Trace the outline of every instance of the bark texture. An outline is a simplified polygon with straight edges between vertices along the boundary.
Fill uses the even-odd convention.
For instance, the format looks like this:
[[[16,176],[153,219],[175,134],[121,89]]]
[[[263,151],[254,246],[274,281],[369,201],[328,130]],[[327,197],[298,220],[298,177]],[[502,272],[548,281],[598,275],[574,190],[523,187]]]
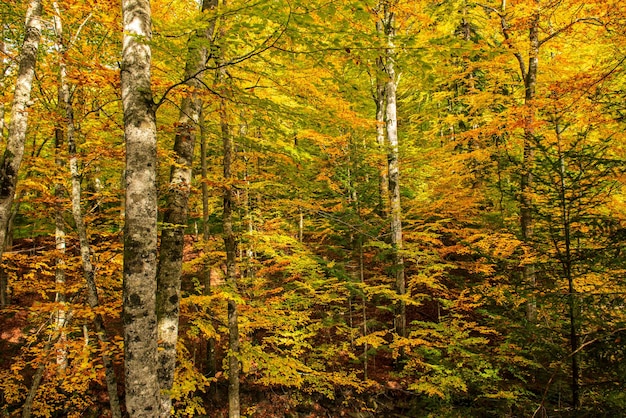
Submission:
[[[233,178],[232,168],[234,160],[234,146],[229,127],[225,100],[222,99],[220,114],[224,155],[223,167],[225,184],[223,198],[223,232],[226,254],[226,281],[234,293],[237,289],[236,270],[236,250],[237,244],[233,228],[234,191],[232,182]],[[229,402],[229,418],[240,418],[240,411],[239,376],[240,375],[239,348],[238,309],[236,302],[230,298],[228,306],[229,352],[228,356],[229,374],[228,394]]]
[[[520,223],[522,239],[527,245],[533,240],[533,232],[532,192],[535,139],[535,103],[539,48],[539,17],[538,13],[533,16],[529,32],[529,53],[528,70],[523,74],[525,87],[525,104],[527,113],[524,128],[524,145],[522,169],[520,187]],[[536,287],[536,276],[534,264],[530,263],[523,266],[523,278],[533,293]],[[535,296],[531,295],[527,304],[527,319],[531,322],[536,321],[537,311]]]
[[[208,243],[210,237],[209,222],[209,193],[207,181],[208,175],[206,132],[204,125],[203,117],[201,114],[201,120],[200,124],[201,130],[201,169],[203,182],[202,183],[202,197],[203,219],[203,237],[204,243]],[[216,340],[214,337],[209,337],[207,341],[206,348],[205,375],[208,377],[214,377],[217,371]],[[212,294],[211,281],[211,266],[207,259],[203,267],[203,273],[204,287],[203,294],[207,296]],[[214,384],[212,394],[217,396],[217,388]]]
[[[386,70],[383,56],[377,58],[376,69],[375,85],[372,93],[376,108],[376,141],[381,157],[379,164],[379,213],[382,218],[387,218],[389,215],[389,183],[386,153],[387,149],[385,115],[386,109],[385,105],[386,101]],[[383,20],[376,21],[377,30],[380,34],[384,34]]]
[[[178,331],[181,280],[185,230],[188,219],[188,204],[192,174],[192,165],[196,140],[202,108],[202,100],[198,91],[203,85],[196,77],[204,69],[207,58],[207,44],[211,37],[212,29],[196,32],[191,38],[189,43],[185,74],[188,79],[187,84],[191,90],[190,94],[182,99],[174,144],[176,162],[171,168],[170,180],[166,198],[166,206],[164,216],[157,273],[157,311],[159,350],[158,355],[159,365],[158,374],[161,393],[161,417],[169,417],[171,412],[171,390],[173,385],[176,362],[176,347]],[[213,1],[204,0],[202,7],[203,12],[212,6]]]
[[[151,51],[149,44],[151,37],[151,11],[149,0],[122,0],[124,34],[121,71],[121,82],[126,148],[124,255],[123,311],[126,400],[126,408],[131,417],[155,417],[159,415],[160,396],[157,375],[156,267],[157,263],[156,128],[155,106],[152,98],[150,73]]]
[[[28,120],[28,108],[30,100],[38,49],[41,36],[42,26],[41,16],[42,12],[41,0],[31,0],[26,13],[25,36],[19,60],[19,64],[9,127],[6,147],[0,163],[0,261],[4,249],[7,231],[18,178],[18,174],[23,156]]]
[[[66,281],[65,276],[64,256],[66,247],[66,236],[64,214],[64,209],[62,204],[63,194],[63,187],[62,183],[55,183],[53,192],[55,199],[54,209],[55,213],[55,238],[57,254],[55,275],[56,293],[55,301],[58,305],[56,316],[56,331],[61,333],[59,340],[61,343],[57,349],[57,369],[60,374],[67,368],[67,361],[66,336],[62,326],[65,322],[65,305],[66,301],[65,288]],[[57,92],[59,113],[63,113],[64,103],[64,86],[66,69],[63,57],[65,50],[63,43],[63,28],[57,3],[53,3],[55,14],[53,18],[56,37],[56,46],[59,53],[59,68]],[[60,173],[63,169],[64,161],[60,154],[64,141],[64,133],[63,120],[58,120],[55,129],[55,164]]]
[[[395,47],[394,43],[395,31],[395,17],[390,2],[383,2],[383,9],[384,14],[382,25],[387,41],[387,47],[385,57],[385,69],[387,80],[385,88],[386,104],[385,112],[386,132],[388,143],[388,164],[390,220],[391,240],[393,252],[393,270],[395,281],[395,289],[398,295],[402,296],[406,293],[404,263],[402,252],[403,245],[402,228],[402,214],[400,190],[399,148],[397,118],[397,78],[395,66]],[[406,336],[406,304],[401,300],[397,305],[395,320],[395,328],[397,333],[402,336]]]

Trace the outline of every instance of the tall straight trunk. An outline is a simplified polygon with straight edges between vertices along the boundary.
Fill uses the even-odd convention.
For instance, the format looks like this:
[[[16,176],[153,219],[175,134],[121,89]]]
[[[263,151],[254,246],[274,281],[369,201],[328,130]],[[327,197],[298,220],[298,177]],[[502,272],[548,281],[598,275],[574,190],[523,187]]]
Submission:
[[[387,218],[389,215],[389,183],[387,161],[386,151],[387,149],[385,115],[386,109],[385,105],[386,99],[386,83],[381,73],[386,74],[386,70],[383,57],[378,57],[377,62],[376,77],[373,95],[376,108],[376,139],[378,150],[381,156],[381,160],[379,164],[379,213],[382,218]],[[384,35],[383,22],[377,21],[377,31]]]
[[[71,208],[79,240],[82,267],[87,289],[87,299],[91,308],[95,310],[100,304],[95,279],[95,274],[91,258],[91,250],[81,206],[81,177],[78,166],[75,133],[74,113],[70,91],[70,87],[67,81],[67,69],[64,57],[67,47],[63,38],[63,29],[60,9],[55,1],[53,7],[55,11],[55,28],[57,35],[57,44],[61,57],[59,63],[59,103],[62,109],[69,154],[69,161],[71,180]],[[121,412],[117,388],[117,380],[112,359],[104,350],[102,356],[112,418],[121,418]],[[105,346],[109,343],[102,315],[98,312],[94,317],[94,324],[99,341]]]
[[[230,126],[226,97],[220,98],[219,112],[223,149],[223,170],[224,182],[222,223],[226,257],[226,281],[232,292],[237,292],[237,243],[234,231],[233,220],[233,214],[235,210],[235,196],[233,184],[235,177],[233,173],[235,146]],[[236,301],[230,298],[227,303],[229,339],[228,361],[229,377],[228,389],[229,409],[229,418],[240,418],[240,367],[239,355],[240,351],[238,309]],[[220,68],[217,73],[217,81],[227,96],[232,93],[227,84],[225,68]],[[215,60],[219,67],[223,60],[223,56],[216,56]],[[222,0],[222,5],[226,7],[226,0]],[[219,34],[224,36],[224,27]]]
[[[66,246],[66,235],[62,201],[63,195],[63,186],[59,183],[55,183],[53,192],[55,199],[54,207],[55,215],[55,240],[57,253],[56,258],[55,280],[56,292],[55,302],[59,305],[56,312],[56,328],[60,335],[59,340],[60,344],[57,350],[57,369],[60,374],[66,369],[67,365],[66,335],[62,327],[65,322],[65,274],[64,257]],[[63,29],[57,4],[52,3],[55,10],[54,21],[54,26],[56,34],[56,45],[59,56],[59,68],[57,92],[58,102],[58,112],[62,115],[64,107],[64,99],[65,65],[63,55],[65,51],[63,44]],[[63,121],[59,120],[55,127],[55,165],[60,173],[63,169],[64,162],[60,154],[64,141],[64,134]]]
[[[580,372],[578,359],[579,341],[577,322],[578,314],[576,299],[576,293],[572,268],[571,230],[570,207],[568,203],[566,194],[567,190],[566,185],[565,158],[562,151],[561,128],[557,122],[556,129],[556,134],[558,142],[559,168],[559,200],[561,212],[561,227],[563,230],[565,248],[564,253],[560,254],[561,262],[564,274],[568,284],[568,303],[569,325],[569,334],[571,353],[571,366],[572,374],[571,378],[572,390],[572,405],[575,411],[580,407]]]
[[[535,102],[540,42],[539,37],[539,11],[535,10],[530,21],[529,33],[528,62],[527,66],[521,53],[517,50],[513,53],[518,63],[524,84],[525,96],[524,101],[525,113],[523,127],[523,158],[520,173],[520,187],[519,204],[521,237],[523,242],[528,246],[532,241],[534,233],[533,228],[534,221],[532,207],[533,170],[535,155],[535,129],[536,107]],[[537,308],[535,293],[536,285],[536,274],[534,262],[523,265],[522,272],[522,279],[529,289],[529,296],[526,305],[526,317],[529,322],[536,322]],[[501,21],[501,30],[506,41],[510,40],[510,29],[506,19],[506,0],[502,0],[500,13]],[[534,0],[535,8],[539,7],[538,0]]]
[[[385,115],[386,119],[386,132],[388,143],[388,165],[390,208],[391,219],[390,224],[392,249],[393,253],[393,272],[395,280],[395,290],[400,297],[406,293],[405,281],[404,262],[402,254],[403,245],[402,230],[402,212],[400,194],[399,148],[397,118],[397,77],[395,67],[395,47],[394,43],[395,31],[395,17],[390,2],[385,1],[383,5],[384,16],[382,23],[387,42],[387,47],[385,55],[385,69],[387,77],[387,82],[385,87],[386,103]],[[395,330],[401,336],[406,336],[406,305],[404,301],[398,301],[395,319]]]
[[[123,24],[124,32],[121,71],[121,85],[124,116],[124,130],[126,145],[124,257],[123,309],[126,405],[130,417],[155,417],[159,415],[160,398],[158,380],[156,297],[157,238],[156,135],[156,118],[150,78],[151,50],[149,43],[151,39],[151,12],[149,0],[122,0]]]
[[[223,199],[223,232],[226,254],[226,281],[234,293],[237,289],[236,270],[236,249],[237,245],[233,228],[234,197],[233,180],[234,145],[230,130],[225,100],[221,99],[220,112],[223,147],[224,190]],[[229,418],[240,418],[239,374],[240,376],[239,349],[238,308],[235,300],[229,298],[228,306],[229,352],[228,356],[229,374],[228,396],[229,400]]]
[[[245,184],[245,187],[243,191],[243,209],[244,207],[243,219],[245,219],[247,233],[251,238],[255,229],[254,223],[253,204],[252,206],[253,199],[251,195],[251,185],[249,172],[251,164],[250,157],[246,156],[243,158],[244,162],[244,169],[243,180]],[[252,240],[250,239],[245,249],[245,277],[252,280],[256,274],[253,262],[255,255],[255,249]],[[241,139],[245,144],[245,137],[248,132],[248,126],[246,122],[242,122],[240,126],[239,133]],[[299,228],[299,237],[301,237],[302,230],[300,225]],[[242,151],[245,156],[246,150],[244,147]]]
[[[4,39],[3,37],[0,37],[0,91],[4,91],[6,87],[5,78],[8,71],[9,65],[8,66],[9,61],[7,57],[6,49]],[[5,105],[4,100],[0,100],[0,141],[4,141],[5,137]]]
[[[208,173],[206,130],[204,125],[203,114],[201,114],[200,128],[201,130],[201,159],[202,193],[203,227],[203,237],[204,245],[207,245],[210,237],[209,221],[209,193],[207,181]],[[217,371],[216,340],[214,337],[208,337],[206,348],[205,371],[205,375],[209,377],[214,377]],[[204,284],[203,294],[208,297],[212,292],[211,283],[211,267],[207,258],[203,266]],[[216,384],[212,386],[216,390]],[[218,392],[213,391],[214,395]]]
[[[55,302],[58,304],[56,312],[55,327],[60,334],[59,343],[57,349],[57,369],[59,373],[63,373],[67,367],[68,359],[68,355],[66,345],[66,334],[63,328],[65,321],[66,312],[65,307],[66,302],[65,289],[66,280],[64,259],[66,247],[66,241],[65,222],[63,214],[64,209],[61,201],[63,197],[62,185],[58,183],[53,185],[54,189],[53,192],[55,200],[54,206],[55,216],[55,239],[56,249],[55,272],[55,285],[56,289]],[[60,121],[55,128],[55,165],[60,172],[63,167],[63,161],[59,155],[64,141],[63,140],[64,132]],[[59,84],[58,93],[58,107],[62,108],[62,103],[63,94],[61,86]]]
[[[533,225],[532,201],[533,173],[535,146],[535,103],[539,48],[539,15],[537,11],[533,16],[529,32],[529,54],[528,69],[524,77],[525,93],[526,120],[524,126],[524,147],[520,186],[520,224],[523,243],[530,244],[534,236]],[[531,295],[527,304],[527,318],[531,323],[536,320],[537,313],[536,300],[534,293],[536,286],[536,276],[534,263],[523,265],[523,280],[530,287]]]
[[[195,76],[204,69],[207,58],[207,44],[212,35],[212,28],[196,32],[189,40],[185,73],[185,77],[190,79],[185,83],[191,88],[191,93],[182,99],[175,137],[174,149],[176,161],[171,168],[170,181],[167,193],[157,272],[157,313],[159,349],[158,353],[159,367],[158,374],[161,393],[161,416],[165,418],[170,417],[172,405],[171,398],[176,362],[176,346],[178,335],[180,292],[185,229],[188,219],[188,204],[192,174],[192,165],[196,139],[203,103],[198,91],[203,85]],[[204,0],[202,7],[202,12],[214,7],[215,0]]]
[[[28,120],[28,108],[30,100],[38,49],[42,30],[42,23],[41,19],[42,9],[41,0],[30,0],[26,14],[25,35],[19,60],[19,64],[7,139],[7,144],[0,163],[0,261],[4,250],[9,221],[11,216],[11,210],[18,178],[18,174],[23,156]]]

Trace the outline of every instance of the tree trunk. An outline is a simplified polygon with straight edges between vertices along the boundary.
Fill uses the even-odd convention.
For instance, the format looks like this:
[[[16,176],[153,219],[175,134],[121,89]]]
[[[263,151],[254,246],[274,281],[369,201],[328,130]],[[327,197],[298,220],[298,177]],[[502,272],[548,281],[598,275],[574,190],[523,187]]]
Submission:
[[[60,335],[59,339],[61,343],[57,349],[57,369],[60,374],[67,368],[66,336],[62,326],[65,321],[65,277],[64,256],[66,247],[65,226],[62,201],[63,195],[63,184],[55,183],[53,192],[55,199],[54,207],[55,213],[55,222],[56,262],[55,278],[56,294],[55,302],[59,305],[56,312],[56,328]],[[57,3],[52,3],[56,13],[53,18],[56,35],[56,46],[59,53],[59,68],[57,92],[58,101],[57,108],[59,114],[63,114],[65,98],[64,90],[65,74],[66,70],[64,60],[65,49],[63,45],[63,29]],[[63,169],[63,160],[60,154],[64,140],[63,122],[59,120],[55,127],[55,164],[60,173]]]
[[[385,57],[385,70],[388,78],[385,89],[386,101],[385,115],[386,119],[386,131],[388,143],[388,165],[390,208],[391,219],[390,224],[393,255],[393,269],[395,280],[395,290],[400,297],[406,293],[405,284],[404,259],[401,252],[403,247],[402,228],[402,213],[400,192],[399,146],[397,120],[397,76],[395,70],[395,48],[394,44],[395,30],[395,16],[388,1],[383,3],[384,16],[382,24],[387,40],[387,47]],[[395,319],[395,330],[401,336],[406,336],[406,306],[404,301],[398,301]]]
[[[151,39],[151,12],[149,0],[122,0],[124,36],[121,70],[121,82],[126,148],[124,255],[123,309],[126,400],[127,411],[131,417],[155,417],[159,415],[160,398],[157,374],[156,274],[157,256],[156,118],[150,78],[151,50],[149,43]]]
[[[66,335],[63,326],[66,314],[65,307],[66,300],[65,291],[65,282],[66,284],[64,258],[66,247],[66,240],[65,223],[63,213],[63,206],[61,202],[63,196],[62,185],[57,183],[53,186],[54,188],[53,192],[55,200],[54,206],[55,216],[55,237],[56,249],[55,272],[55,282],[56,292],[55,301],[58,305],[56,312],[55,326],[60,335],[57,351],[57,369],[60,374],[64,372],[67,367],[68,359]],[[60,172],[63,167],[63,162],[60,157],[59,153],[63,142],[63,130],[59,121],[55,129],[55,164]],[[58,89],[59,107],[62,107],[62,90],[60,84]]]
[[[223,232],[226,254],[226,281],[234,293],[237,289],[236,270],[236,249],[237,245],[233,228],[234,194],[232,181],[234,177],[232,171],[234,159],[234,146],[229,126],[225,100],[221,99],[220,113],[224,156],[223,164],[224,172],[223,217]],[[228,302],[229,355],[228,353],[229,375],[228,395],[229,401],[229,418],[240,418],[239,376],[240,372],[239,351],[238,309],[235,301],[231,299]]]
[[[41,0],[31,0],[26,13],[25,36],[19,61],[19,65],[8,133],[6,148],[0,162],[0,262],[4,249],[8,225],[11,214],[11,208],[15,193],[18,178],[18,174],[23,155],[28,121],[28,109],[42,28],[41,16],[42,12]]]
[[[5,78],[9,67],[8,62],[9,64],[8,56],[6,50],[4,39],[0,39],[0,91],[5,91],[6,87],[5,82]],[[4,141],[5,137],[5,104],[3,100],[0,100],[0,141]]]
[[[386,128],[385,119],[386,83],[381,74],[387,74],[383,57],[377,58],[376,78],[373,96],[376,108],[376,138],[378,150],[381,156],[378,169],[379,175],[379,215],[385,219],[389,216],[389,183],[386,150],[387,150],[387,144],[385,132]],[[377,21],[377,29],[379,33],[384,34],[383,21]]]
[[[99,299],[96,286],[94,269],[91,260],[91,251],[81,206],[81,177],[78,167],[75,134],[74,112],[70,92],[70,87],[67,81],[67,71],[65,61],[63,57],[67,48],[62,36],[63,30],[60,9],[55,1],[53,7],[55,11],[55,29],[57,33],[57,42],[61,57],[59,64],[59,103],[61,107],[64,120],[69,154],[69,161],[71,180],[71,209],[79,240],[81,259],[87,290],[87,298],[89,305],[93,309],[99,306]],[[104,350],[102,356],[112,418],[122,418],[117,389],[117,380],[112,359]],[[94,318],[94,324],[99,341],[105,345],[109,343],[102,316],[99,312]]]
[[[534,103],[536,92],[539,46],[539,15],[537,11],[533,16],[529,33],[529,39],[530,43],[528,69],[524,77],[525,91],[526,120],[524,126],[524,147],[520,187],[520,222],[522,241],[528,245],[532,242],[533,234],[532,192],[535,138],[535,107]],[[534,263],[523,265],[523,280],[529,286],[531,294],[527,303],[527,320],[535,323],[537,313],[536,299],[534,293],[536,286],[536,276]]]
[[[34,400],[42,380],[43,380],[48,358],[53,347],[61,336],[61,334],[55,331],[55,333],[50,336],[43,349],[42,361],[38,365],[33,375],[29,391],[22,408],[22,418],[30,418],[32,414],[32,408]],[[68,311],[64,319],[65,322],[62,324],[62,328],[66,327],[72,318],[72,311]]]
[[[211,40],[212,28],[194,33],[189,42],[185,76],[189,79],[186,84],[191,88],[191,93],[182,99],[174,146],[176,160],[171,170],[169,187],[167,193],[157,273],[157,308],[159,353],[159,385],[161,392],[161,417],[169,417],[171,413],[171,390],[173,385],[176,362],[176,346],[178,334],[180,291],[185,230],[188,218],[188,204],[192,174],[192,167],[196,138],[202,107],[202,101],[197,91],[203,84],[193,76],[204,70],[207,58],[207,47],[201,43]],[[213,7],[214,0],[204,0],[202,7],[202,12]]]
[[[209,222],[209,197],[207,180],[208,176],[207,150],[206,135],[203,117],[201,113],[201,120],[200,124],[201,132],[201,159],[202,181],[202,197],[203,219],[203,235],[204,245],[207,245],[210,237]],[[209,337],[207,343],[206,364],[205,375],[208,377],[214,377],[217,371],[216,342],[214,337]],[[211,268],[207,258],[203,266],[204,284],[203,294],[206,296],[211,295],[212,291],[211,286]],[[217,385],[213,385],[214,390]],[[212,393],[216,394],[216,390]]]
[[[564,235],[564,252],[561,256],[561,261],[563,268],[564,275],[568,284],[568,303],[569,325],[569,335],[571,351],[572,389],[572,405],[575,411],[580,407],[580,373],[578,360],[579,340],[577,325],[578,312],[572,267],[573,263],[571,244],[571,230],[570,207],[567,197],[565,162],[565,158],[562,151],[561,142],[561,128],[557,122],[556,129],[556,135],[557,139],[559,160],[559,195],[561,214],[561,225]]]

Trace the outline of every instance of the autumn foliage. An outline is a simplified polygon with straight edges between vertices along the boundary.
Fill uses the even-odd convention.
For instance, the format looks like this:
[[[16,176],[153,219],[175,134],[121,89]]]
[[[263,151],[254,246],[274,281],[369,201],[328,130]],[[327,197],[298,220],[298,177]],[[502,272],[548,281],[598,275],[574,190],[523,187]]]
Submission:
[[[192,0],[152,1],[152,39],[143,41],[152,49],[152,107],[156,111],[158,234],[179,227],[184,233],[180,298],[170,300],[179,318],[174,385],[169,391],[173,416],[228,416],[231,365],[238,364],[241,417],[379,416],[458,417],[622,416],[626,410],[626,319],[624,306],[626,287],[625,105],[624,6],[621,1],[432,1],[384,0],[350,1],[213,1],[203,12]],[[125,415],[123,286],[126,197],[124,116],[120,89],[122,20],[119,2],[86,0],[46,1],[24,151],[1,265],[0,356],[0,416],[83,417],[116,416],[111,401],[111,376]],[[5,148],[23,38],[26,6],[16,0],[0,3],[0,133]],[[168,222],[180,186],[171,175],[186,164],[174,142],[194,134],[186,223]],[[72,203],[73,179],[78,185],[98,303],[93,304]],[[390,83],[397,87],[397,150],[388,138],[389,112],[381,119],[376,107],[390,105]],[[186,99],[202,107],[196,116],[181,114]],[[392,182],[398,179],[399,217],[394,216]],[[238,347],[232,350],[232,312],[236,307]],[[188,66],[194,51],[203,52],[200,70]],[[52,22],[56,16],[63,24],[62,37]],[[63,82],[68,86],[67,102],[61,95]],[[398,288],[401,269],[405,290]]]

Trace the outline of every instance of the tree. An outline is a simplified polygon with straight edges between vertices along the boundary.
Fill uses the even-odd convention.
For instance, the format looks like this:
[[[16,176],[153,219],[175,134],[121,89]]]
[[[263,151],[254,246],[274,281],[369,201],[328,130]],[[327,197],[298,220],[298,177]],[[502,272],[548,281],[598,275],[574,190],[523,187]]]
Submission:
[[[126,146],[124,253],[124,285],[123,306],[126,407],[130,417],[155,417],[161,406],[157,373],[156,269],[157,257],[156,118],[151,86],[151,48],[149,43],[152,34],[150,0],[124,0],[122,4],[124,33],[121,70],[121,86],[124,115],[124,131]]]
[[[71,180],[71,210],[79,240],[80,252],[84,278],[87,286],[88,304],[93,309],[100,307],[100,300],[96,283],[94,267],[91,259],[92,249],[90,245],[82,209],[82,187],[77,155],[76,134],[71,88],[67,79],[67,71],[66,54],[73,40],[67,40],[63,32],[62,11],[55,1],[53,5],[55,13],[55,30],[57,38],[57,49],[59,53],[59,84],[58,105],[63,116],[61,120],[63,127],[59,127],[60,132],[56,135],[64,135],[67,139],[67,145],[69,153],[69,168]],[[101,355],[105,369],[105,377],[112,416],[116,418],[121,417],[120,403],[118,396],[117,378],[115,374],[113,361],[106,351]],[[106,345],[109,341],[102,314],[95,313],[93,321],[99,341]]]
[[[181,100],[180,115],[176,127],[174,150],[176,161],[172,164],[163,220],[164,226],[161,233],[159,260],[157,271],[157,307],[159,354],[159,384],[161,392],[161,416],[166,417],[170,416],[171,404],[171,390],[173,385],[176,361],[180,299],[180,291],[185,231],[188,221],[188,204],[192,178],[192,165],[203,103],[200,93],[202,85],[200,78],[208,58],[207,52],[213,31],[213,23],[207,29],[196,30],[189,40],[185,73],[186,85],[191,91]],[[201,7],[201,13],[215,8],[217,0],[204,0]]]
[[[42,12],[42,5],[40,0],[31,0],[28,4],[28,8],[26,12],[25,35],[19,60],[18,76],[17,76],[8,132],[7,143],[0,165],[0,258],[3,253],[11,212],[20,166],[23,158],[26,133],[28,126],[28,110],[33,82],[38,50],[42,28],[41,16]]]

